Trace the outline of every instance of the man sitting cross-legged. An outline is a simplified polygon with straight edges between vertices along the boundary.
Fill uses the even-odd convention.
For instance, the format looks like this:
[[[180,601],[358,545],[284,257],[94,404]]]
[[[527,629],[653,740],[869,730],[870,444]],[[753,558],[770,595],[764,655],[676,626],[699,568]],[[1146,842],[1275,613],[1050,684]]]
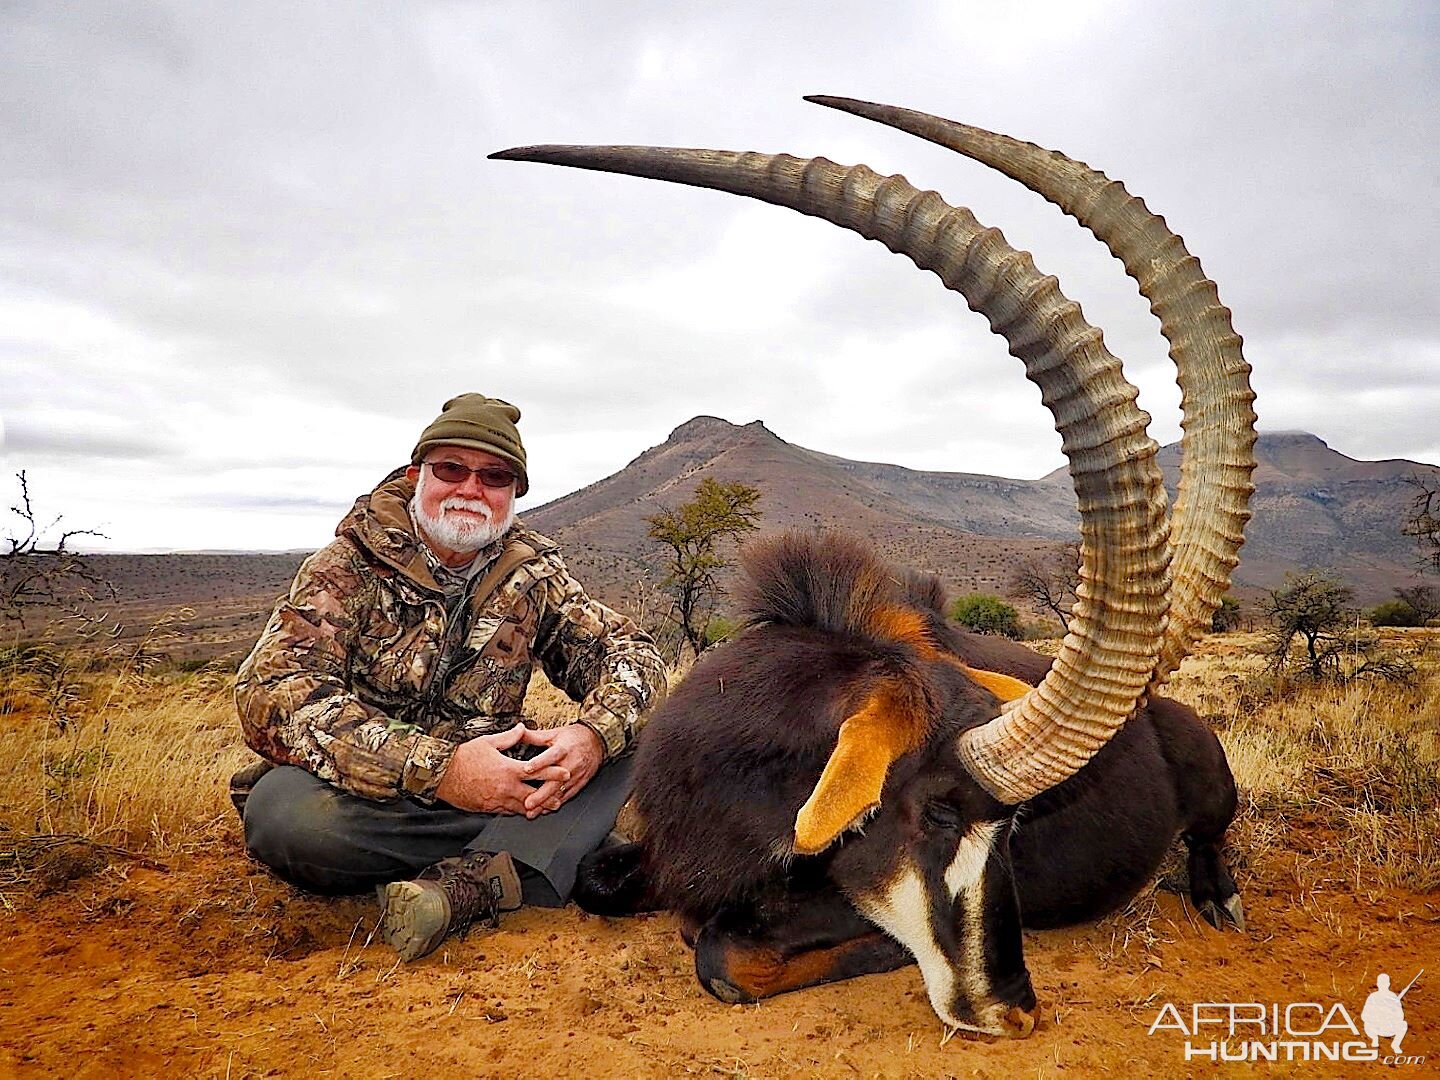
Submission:
[[[520,410],[500,400],[468,393],[452,399],[415,445],[410,465],[355,502],[332,543],[306,560],[239,673],[235,697],[246,742],[266,760],[240,771],[231,783],[250,853],[288,881],[310,891],[337,895],[378,888],[383,906],[382,934],[405,960],[426,955],[450,934],[521,904],[560,906],[568,900],[579,860],[604,842],[628,793],[628,750],[648,708],[664,691],[663,665],[650,638],[629,620],[590,598],[569,573],[555,545],[514,518],[514,500],[528,489],[525,452],[515,425]],[[520,712],[535,663],[581,707],[575,723],[541,731],[524,725]]]

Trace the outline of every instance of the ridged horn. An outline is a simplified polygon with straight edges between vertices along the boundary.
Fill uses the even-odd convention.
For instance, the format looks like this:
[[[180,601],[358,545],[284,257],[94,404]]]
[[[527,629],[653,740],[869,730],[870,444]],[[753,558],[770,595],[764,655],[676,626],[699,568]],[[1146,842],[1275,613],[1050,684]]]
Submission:
[[[920,192],[900,176],[882,177],[864,166],[842,167],[823,158],[645,147],[534,146],[492,154],[493,159],[533,161],[648,177],[738,193],[828,220],[884,245],[936,274],[1005,338],[1056,419],[1080,507],[1082,566],[1070,631],[1045,681],[1008,712],[962,739],[961,754],[976,780],[1004,802],[1018,803],[1074,775],[1125,722],[1152,675],[1163,632],[1169,586],[1167,506],[1153,441],[1145,435],[1148,417],[1136,404],[1137,393],[1077,306],[1062,295],[1054,278],[1038,273],[1029,255],[1010,248],[998,230],[982,227],[968,210],[949,206],[934,192]]]
[[[1122,263],[1155,313],[1169,345],[1182,394],[1183,436],[1179,490],[1172,516],[1172,586],[1169,622],[1149,692],[1157,692],[1187,654],[1196,637],[1208,630],[1237,564],[1251,494],[1256,417],[1241,340],[1215,286],[1179,236],[1118,181],[1059,152],[993,132],[916,111],[840,97],[816,95],[806,100],[898,128],[974,159],[1029,187],[1091,231]]]

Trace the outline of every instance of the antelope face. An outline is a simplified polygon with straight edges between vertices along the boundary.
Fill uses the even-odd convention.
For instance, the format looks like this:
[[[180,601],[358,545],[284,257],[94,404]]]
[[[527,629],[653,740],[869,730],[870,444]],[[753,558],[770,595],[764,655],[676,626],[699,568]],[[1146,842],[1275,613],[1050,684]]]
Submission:
[[[830,874],[859,911],[904,945],[917,958],[934,1012],[950,1027],[996,1035],[1026,1037],[1035,1027],[1036,1000],[1024,961],[1020,918],[1008,853],[1011,815],[966,779],[953,759],[945,769],[927,770],[901,786],[859,836],[848,840],[836,853]]]

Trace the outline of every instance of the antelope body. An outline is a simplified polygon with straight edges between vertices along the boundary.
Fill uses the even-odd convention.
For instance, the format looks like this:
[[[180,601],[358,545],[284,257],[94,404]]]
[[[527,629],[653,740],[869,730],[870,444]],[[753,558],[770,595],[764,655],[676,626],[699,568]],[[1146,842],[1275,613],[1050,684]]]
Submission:
[[[1178,831],[1189,841],[1193,897],[1211,919],[1242,922],[1237,894],[1215,848],[1234,810],[1234,787],[1217,742],[1189,711],[1155,697],[1224,596],[1242,538],[1254,464],[1253,394],[1229,313],[1183,242],[1118,183],[1058,153],[926,114],[839,98],[810,98],[949,146],[1027,184],[1089,228],[1123,263],[1157,313],[1178,369],[1185,426],[1179,499],[1171,515],[1144,415],[1118,361],[1052,279],[970,214],[903,180],[815,158],[642,147],[531,147],[492,155],[628,173],[725,190],[821,216],[906,255],[966,298],[1007,341],[1056,419],[1081,510],[1081,580],[1069,632],[1053,665],[1022,648],[984,644],[943,625],[932,584],[892,575],[852,541],[788,535],[761,547],[749,560],[749,629],[732,645],[701,661],[644,730],[635,794],[648,828],[643,845],[605,851],[591,863],[580,894],[598,911],[665,903],[691,916],[700,981],[723,1000],[740,1000],[918,961],[936,1014],[950,1026],[1023,1036],[1034,1027],[1035,1001],[1021,951],[1020,925],[1061,925],[1094,917],[1124,902],[1151,874]]]

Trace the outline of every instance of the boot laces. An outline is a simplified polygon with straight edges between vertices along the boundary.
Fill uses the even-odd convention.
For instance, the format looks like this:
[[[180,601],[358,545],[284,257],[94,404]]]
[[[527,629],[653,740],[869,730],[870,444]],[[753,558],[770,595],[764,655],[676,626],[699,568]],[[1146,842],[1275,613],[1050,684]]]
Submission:
[[[499,924],[498,896],[491,886],[488,873],[489,856],[466,856],[445,860],[437,866],[439,882],[451,906],[451,931],[463,937],[474,923],[481,921],[490,928],[497,928]]]

